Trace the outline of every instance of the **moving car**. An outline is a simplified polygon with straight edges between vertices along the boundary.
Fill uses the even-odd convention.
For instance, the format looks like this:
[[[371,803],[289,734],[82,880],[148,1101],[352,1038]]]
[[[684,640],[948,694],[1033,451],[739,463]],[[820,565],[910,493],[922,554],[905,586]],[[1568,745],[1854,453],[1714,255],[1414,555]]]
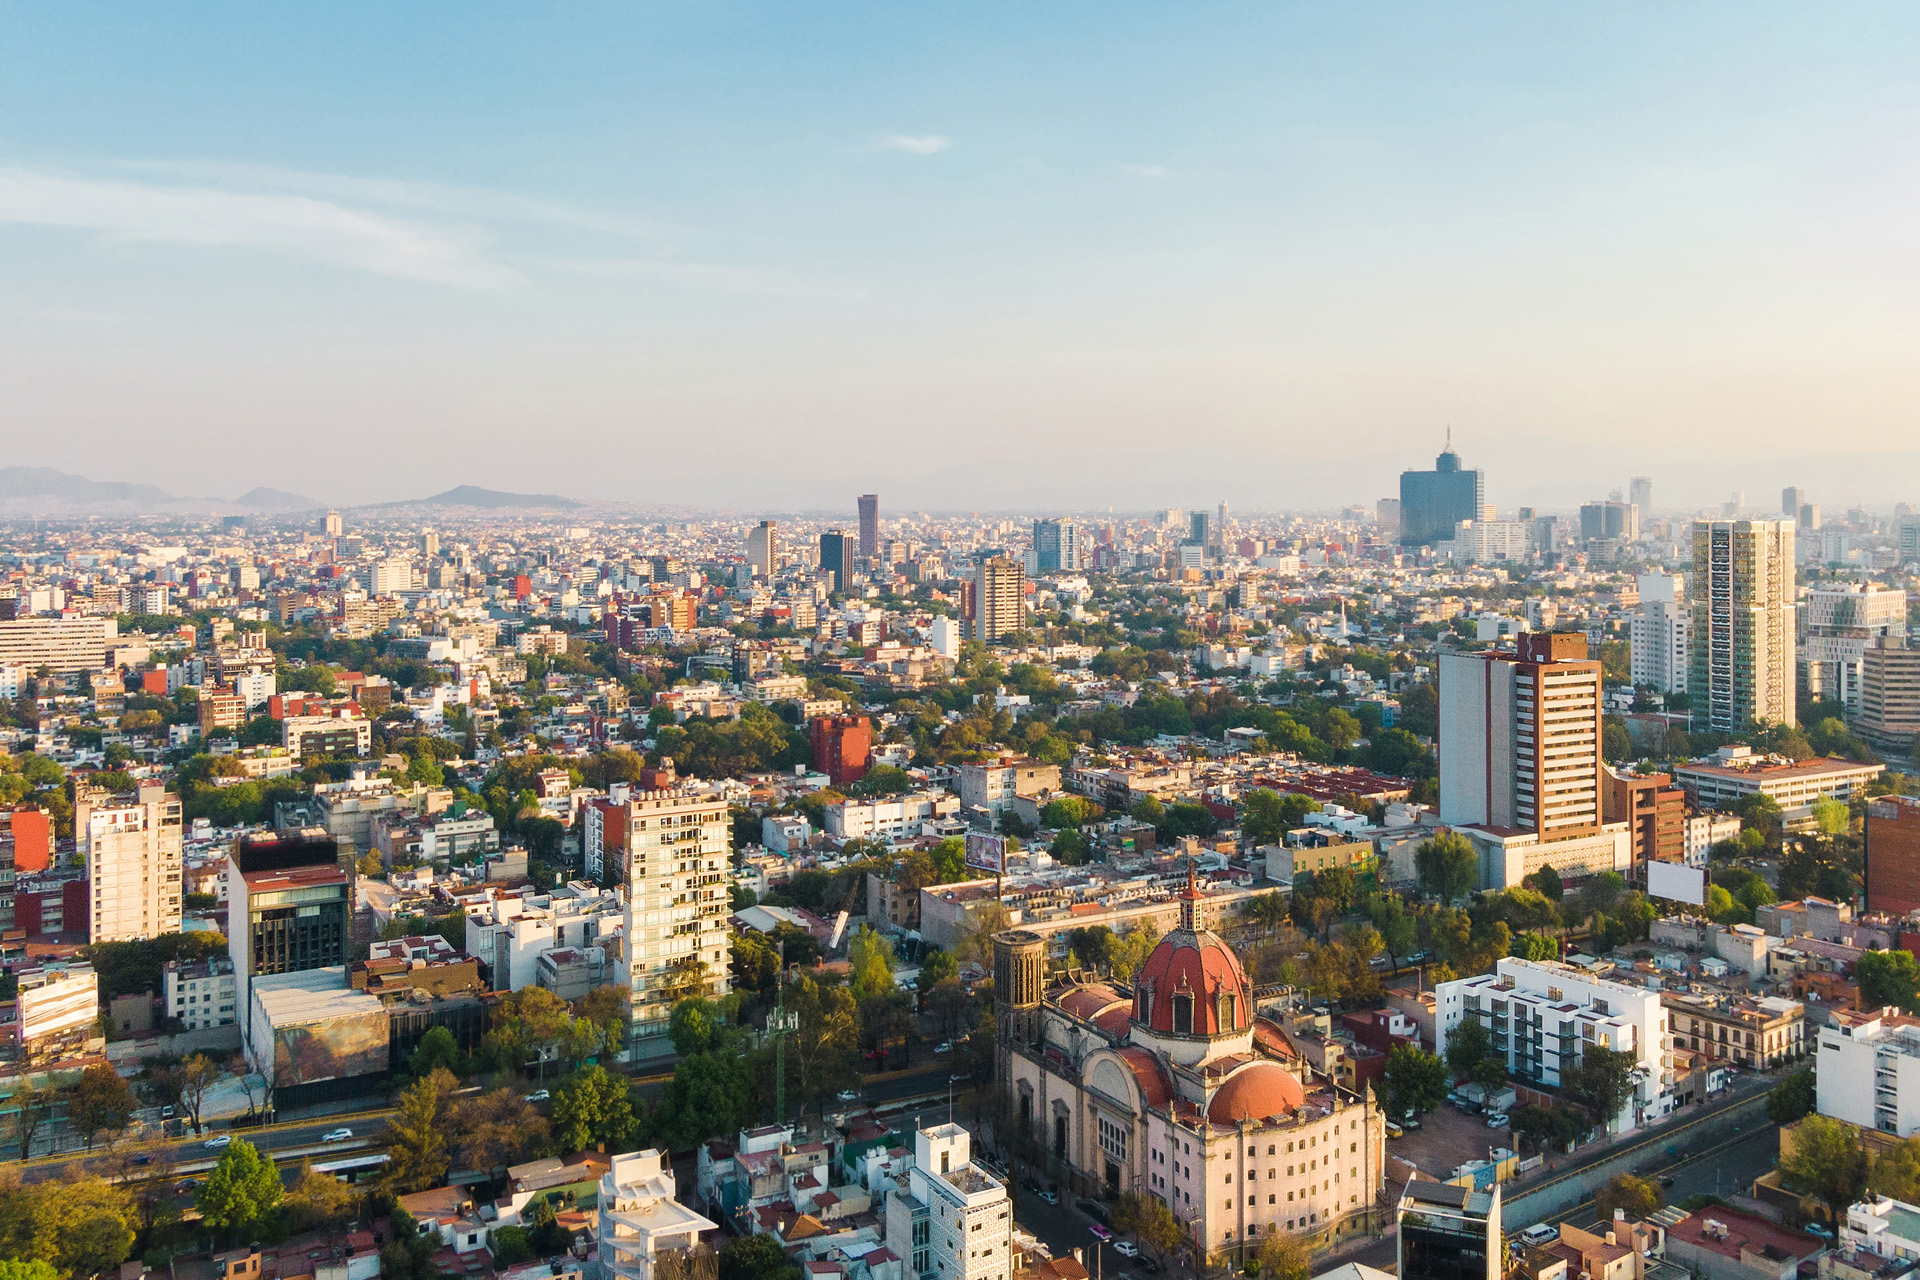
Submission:
[[[1050,1189],[1042,1189],[1036,1192],[1038,1198],[1048,1205],[1056,1205],[1060,1202],[1058,1193]]]
[[[836,1094],[836,1100],[843,1102],[850,1102],[855,1101],[858,1097],[858,1092],[855,1090],[842,1090]]]
[[[1820,1224],[1808,1223],[1803,1229],[1808,1233],[1827,1241],[1833,1241],[1835,1237],[1833,1232]]]
[[[1139,1248],[1134,1242],[1122,1239],[1114,1242],[1113,1246],[1116,1251],[1122,1255],[1131,1258],[1137,1258],[1139,1254]]]
[[[350,1140],[354,1137],[352,1128],[341,1127],[330,1131],[323,1136],[322,1143],[328,1143]]]
[[[204,1141],[203,1147],[209,1149],[221,1149],[230,1145],[232,1138],[230,1134],[221,1134]]]
[[[549,1101],[551,1096],[549,1090],[545,1089],[541,1089],[525,1096],[523,1100],[528,1103],[537,1103]]]
[[[940,1042],[934,1049],[934,1054],[945,1054],[952,1052],[953,1046],[951,1042]]]
[[[1107,1227],[1099,1223],[1089,1225],[1088,1231],[1097,1239],[1103,1241],[1110,1241],[1114,1239],[1114,1233]]]

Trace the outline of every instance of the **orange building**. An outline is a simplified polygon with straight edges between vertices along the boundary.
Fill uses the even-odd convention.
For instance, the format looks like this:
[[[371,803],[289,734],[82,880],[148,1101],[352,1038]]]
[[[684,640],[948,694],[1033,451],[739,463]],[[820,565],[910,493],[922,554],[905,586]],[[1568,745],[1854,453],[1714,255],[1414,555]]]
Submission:
[[[1668,774],[1623,775],[1606,768],[1603,779],[1603,815],[1606,822],[1629,822],[1634,861],[1685,861],[1686,794],[1673,785]]]
[[[1867,910],[1871,913],[1887,913],[1899,916],[1920,908],[1920,801],[1912,797],[1888,795],[1868,801],[1865,828],[1865,847]]]
[[[841,787],[859,780],[869,769],[872,736],[870,719],[864,714],[815,718],[810,725],[813,769],[828,775],[834,787]]]

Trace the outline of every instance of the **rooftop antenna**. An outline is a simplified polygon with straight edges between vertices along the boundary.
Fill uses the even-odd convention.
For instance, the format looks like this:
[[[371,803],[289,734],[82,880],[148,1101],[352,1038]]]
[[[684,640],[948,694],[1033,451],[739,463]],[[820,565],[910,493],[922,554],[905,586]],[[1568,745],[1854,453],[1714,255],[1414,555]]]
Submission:
[[[1446,442],[1445,447],[1446,451],[1451,451],[1451,427],[1449,422],[1446,428]]]

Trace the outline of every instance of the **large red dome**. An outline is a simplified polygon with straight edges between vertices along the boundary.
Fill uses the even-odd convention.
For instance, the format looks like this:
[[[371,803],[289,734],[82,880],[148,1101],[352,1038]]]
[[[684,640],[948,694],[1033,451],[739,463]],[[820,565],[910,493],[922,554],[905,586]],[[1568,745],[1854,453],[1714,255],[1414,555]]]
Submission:
[[[1134,1020],[1158,1033],[1209,1037],[1246,1030],[1251,1020],[1250,987],[1238,959],[1219,936],[1206,930],[1176,929],[1160,941],[1135,978]]]
[[[1231,1076],[1214,1095],[1208,1106],[1208,1118],[1216,1124],[1233,1125],[1243,1121],[1260,1121],[1290,1114],[1305,1103],[1304,1087],[1296,1076],[1278,1064],[1262,1062],[1251,1065]]]

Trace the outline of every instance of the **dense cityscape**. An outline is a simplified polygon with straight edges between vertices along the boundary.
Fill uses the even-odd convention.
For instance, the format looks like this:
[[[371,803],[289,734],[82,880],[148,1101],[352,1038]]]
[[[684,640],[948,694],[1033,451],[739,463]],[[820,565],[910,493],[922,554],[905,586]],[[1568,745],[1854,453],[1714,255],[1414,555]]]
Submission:
[[[1677,513],[1642,475],[1574,512],[1503,511],[1452,444],[1393,495],[1327,516],[1188,509],[1031,517],[895,512],[867,493],[838,515],[677,516],[472,489],[387,508],[151,516],[69,511],[11,523],[0,551],[6,1128],[17,1176],[0,1188],[0,1244],[24,1276],[622,1277],[626,1280],[1081,1280],[1104,1269],[1304,1277],[1338,1267],[1418,1277],[1692,1274],[1746,1280],[1770,1266],[1889,1278],[1911,1263],[1920,1163],[1920,912],[1920,647],[1907,647],[1920,514],[1828,509],[1800,489]]]

